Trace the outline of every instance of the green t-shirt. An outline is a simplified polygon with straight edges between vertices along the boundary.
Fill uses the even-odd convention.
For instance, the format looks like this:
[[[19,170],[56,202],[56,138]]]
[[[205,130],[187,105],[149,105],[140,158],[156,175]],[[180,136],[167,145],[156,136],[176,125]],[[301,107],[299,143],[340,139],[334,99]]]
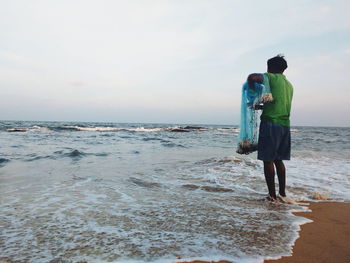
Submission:
[[[272,103],[264,105],[263,110],[261,117],[261,120],[284,126],[290,126],[290,121],[289,116],[290,118],[291,103],[293,95],[293,88],[290,82],[286,78],[283,74],[263,73],[268,75],[271,92],[274,100]]]

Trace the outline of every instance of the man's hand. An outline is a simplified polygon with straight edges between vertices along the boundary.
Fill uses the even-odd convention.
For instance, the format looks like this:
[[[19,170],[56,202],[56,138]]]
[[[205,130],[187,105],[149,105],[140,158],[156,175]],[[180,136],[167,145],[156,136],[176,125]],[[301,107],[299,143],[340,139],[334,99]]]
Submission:
[[[255,104],[254,106],[254,110],[263,110],[263,104]]]

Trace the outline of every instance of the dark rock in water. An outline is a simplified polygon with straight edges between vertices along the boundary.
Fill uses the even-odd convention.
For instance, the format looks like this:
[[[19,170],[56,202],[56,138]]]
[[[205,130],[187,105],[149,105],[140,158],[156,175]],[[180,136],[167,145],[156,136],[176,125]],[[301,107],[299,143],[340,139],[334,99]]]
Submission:
[[[209,186],[202,186],[201,189],[202,189],[209,192],[233,192],[233,190],[228,188],[217,187]]]
[[[10,129],[5,130],[8,132],[27,132],[28,130],[29,129],[19,128],[12,128]]]
[[[190,132],[190,130],[182,128],[174,128],[169,131],[173,132]]]
[[[194,190],[199,189],[204,190],[210,192],[233,192],[233,190],[228,188],[219,187],[209,186],[200,186],[192,184],[186,184],[181,186],[183,187],[181,188],[185,188],[190,190]]]
[[[196,126],[188,126],[184,127],[184,129],[195,130],[201,130],[206,129],[204,127]]]
[[[187,132],[194,131],[205,130],[205,128],[204,127],[196,126],[187,126],[183,127],[179,127],[170,129],[171,132]]]

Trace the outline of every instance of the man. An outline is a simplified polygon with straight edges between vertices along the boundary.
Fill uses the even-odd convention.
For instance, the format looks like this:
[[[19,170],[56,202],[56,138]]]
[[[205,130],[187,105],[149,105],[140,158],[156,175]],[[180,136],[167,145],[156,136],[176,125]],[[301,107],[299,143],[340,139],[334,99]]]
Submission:
[[[286,182],[286,171],[283,160],[290,160],[291,141],[290,134],[290,117],[291,103],[293,95],[293,87],[283,74],[287,67],[287,63],[283,56],[279,55],[267,60],[267,73],[263,73],[268,76],[271,91],[274,101],[269,104],[265,104],[262,111],[258,143],[258,159],[263,161],[264,165],[264,173],[269,193],[268,199],[276,203],[277,199],[275,188],[275,166],[276,168],[279,184],[279,199],[284,202],[293,203],[292,198],[287,198],[285,190]],[[263,74],[254,73],[248,76],[248,83],[256,82],[263,83]]]

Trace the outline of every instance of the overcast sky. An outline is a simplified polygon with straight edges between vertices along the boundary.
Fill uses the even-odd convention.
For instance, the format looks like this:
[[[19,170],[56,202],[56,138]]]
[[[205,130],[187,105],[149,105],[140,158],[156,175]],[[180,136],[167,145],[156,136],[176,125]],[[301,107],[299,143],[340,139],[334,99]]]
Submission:
[[[291,1],[269,0],[262,1],[210,0],[80,0],[22,0],[0,0],[0,119],[13,120],[48,120],[181,123],[239,124],[241,86],[250,72],[266,72],[266,59],[281,53],[285,54],[289,67],[284,73],[294,86],[294,97],[291,121],[293,125],[350,126],[350,87],[348,78],[350,66],[350,0],[297,0]]]

